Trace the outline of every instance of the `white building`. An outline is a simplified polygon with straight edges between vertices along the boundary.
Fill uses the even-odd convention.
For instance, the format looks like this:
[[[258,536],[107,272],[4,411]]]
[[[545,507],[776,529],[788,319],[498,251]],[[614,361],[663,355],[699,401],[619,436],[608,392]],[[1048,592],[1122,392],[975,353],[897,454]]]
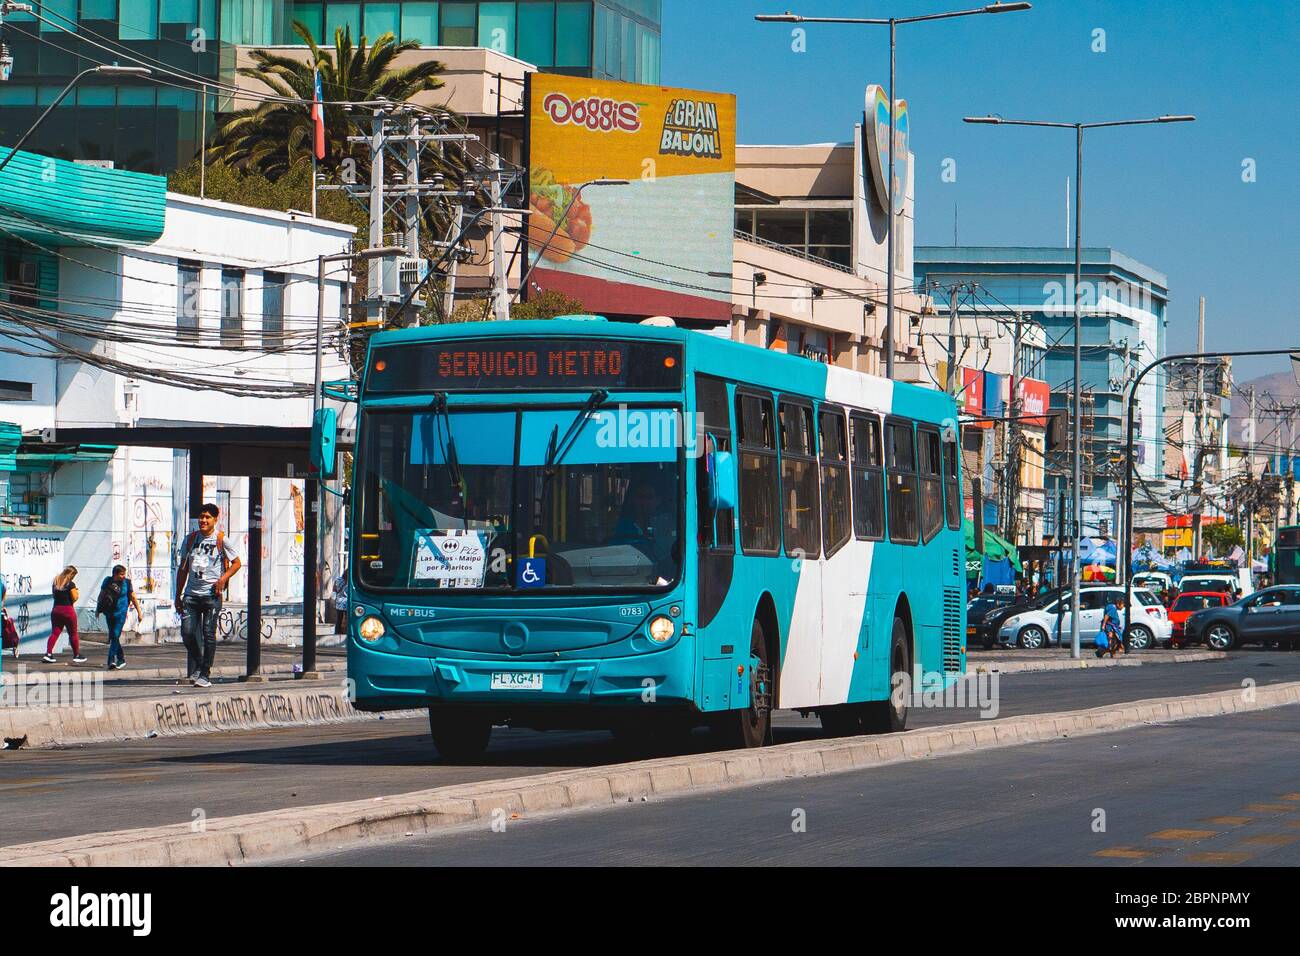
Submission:
[[[0,187],[0,247],[6,264],[0,320],[0,380],[0,422],[14,423],[23,435],[9,472],[0,456],[4,515],[0,538],[45,539],[42,545],[0,545],[0,561],[11,614],[24,632],[22,651],[35,651],[48,634],[50,579],[64,563],[79,568],[81,627],[101,629],[93,614],[100,581],[117,562],[127,566],[146,614],[139,625],[130,617],[127,631],[169,630],[177,624],[171,605],[177,547],[189,527],[188,452],[169,448],[133,447],[123,439],[130,429],[227,426],[305,427],[310,424],[317,300],[317,257],[347,251],[355,230],[333,222],[168,193],[163,179],[113,170],[97,170],[21,153],[8,168],[16,180],[52,165],[67,190],[47,193],[45,209],[23,207]],[[284,476],[264,481],[263,600],[272,606],[302,604],[303,483]],[[248,478],[205,475],[202,497],[222,507],[221,525],[247,563]],[[339,347],[344,268],[338,264],[326,283],[324,379],[347,377]],[[72,446],[59,438],[71,428],[115,436],[109,447]],[[227,604],[242,605],[247,599],[247,573],[232,580]],[[328,519],[339,510],[322,504]]]

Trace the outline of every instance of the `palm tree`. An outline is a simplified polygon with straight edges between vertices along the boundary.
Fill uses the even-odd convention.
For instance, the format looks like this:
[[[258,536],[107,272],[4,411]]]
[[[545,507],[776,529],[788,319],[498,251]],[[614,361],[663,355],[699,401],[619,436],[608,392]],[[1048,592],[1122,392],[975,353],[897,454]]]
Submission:
[[[260,81],[276,95],[308,101],[304,103],[269,101],[228,115],[208,151],[208,158],[276,180],[299,162],[310,162],[315,135],[309,104],[314,95],[314,68],[319,70],[324,102],[332,104],[386,99],[399,104],[421,92],[441,88],[442,63],[428,60],[400,69],[390,68],[397,54],[420,48],[417,41],[398,41],[392,32],[382,34],[368,47],[365,35],[354,47],[349,28],[337,28],[332,49],[321,49],[304,23],[294,22],[292,28],[311,50],[306,62],[262,49],[251,53],[256,66],[239,68],[239,74]],[[357,121],[368,117],[368,111],[346,112],[341,104],[325,106],[325,157],[321,162],[322,169],[338,170],[346,157],[355,160],[359,182],[368,177],[368,158],[351,150],[347,136],[369,133]]]

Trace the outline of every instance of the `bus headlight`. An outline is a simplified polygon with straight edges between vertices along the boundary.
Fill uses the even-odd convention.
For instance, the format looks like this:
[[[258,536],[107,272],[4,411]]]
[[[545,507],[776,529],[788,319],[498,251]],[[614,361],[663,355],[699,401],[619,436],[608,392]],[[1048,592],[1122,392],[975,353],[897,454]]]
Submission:
[[[648,627],[649,636],[652,641],[662,644],[670,640],[675,632],[675,625],[670,618],[660,615],[651,620]]]
[[[384,636],[386,629],[382,620],[374,615],[363,619],[358,628],[358,635],[360,639],[368,643],[376,643]]]

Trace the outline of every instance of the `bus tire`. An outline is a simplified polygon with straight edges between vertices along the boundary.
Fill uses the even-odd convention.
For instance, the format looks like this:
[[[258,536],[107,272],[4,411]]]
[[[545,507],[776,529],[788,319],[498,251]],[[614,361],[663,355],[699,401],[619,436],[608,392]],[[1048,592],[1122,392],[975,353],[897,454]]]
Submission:
[[[883,701],[873,701],[862,705],[862,726],[865,733],[893,733],[905,730],[908,710],[908,697],[911,693],[912,671],[907,626],[901,617],[895,617],[891,642],[890,661],[890,697]],[[904,683],[901,687],[896,683],[895,676],[902,674]]]
[[[731,749],[751,749],[767,745],[771,739],[771,713],[775,699],[775,671],[770,661],[769,643],[762,623],[756,617],[751,628],[750,657],[758,661],[757,667],[750,666],[749,699],[745,708],[728,711],[718,724],[724,746]]]
[[[430,708],[429,715],[431,736],[442,762],[455,764],[478,763],[487,750],[492,730],[491,720],[468,713],[447,712],[437,708]]]

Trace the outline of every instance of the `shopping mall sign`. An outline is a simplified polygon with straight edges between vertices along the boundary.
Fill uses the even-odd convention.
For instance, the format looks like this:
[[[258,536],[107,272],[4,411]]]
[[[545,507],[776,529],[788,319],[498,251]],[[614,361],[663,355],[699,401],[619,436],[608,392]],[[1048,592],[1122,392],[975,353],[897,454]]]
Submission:
[[[889,207],[889,192],[887,174],[889,166],[890,116],[888,95],[883,87],[874,84],[867,87],[864,132],[866,136],[865,160],[870,169],[870,176],[880,208],[884,210]],[[894,175],[894,210],[896,214],[903,210],[906,200],[906,188],[910,155],[910,127],[908,106],[906,100],[899,100],[895,102]]]
[[[532,283],[579,299],[588,313],[730,320],[735,178],[736,99],[731,95],[533,72],[527,81],[530,262],[537,261]],[[581,186],[598,179],[627,180],[628,185]]]

